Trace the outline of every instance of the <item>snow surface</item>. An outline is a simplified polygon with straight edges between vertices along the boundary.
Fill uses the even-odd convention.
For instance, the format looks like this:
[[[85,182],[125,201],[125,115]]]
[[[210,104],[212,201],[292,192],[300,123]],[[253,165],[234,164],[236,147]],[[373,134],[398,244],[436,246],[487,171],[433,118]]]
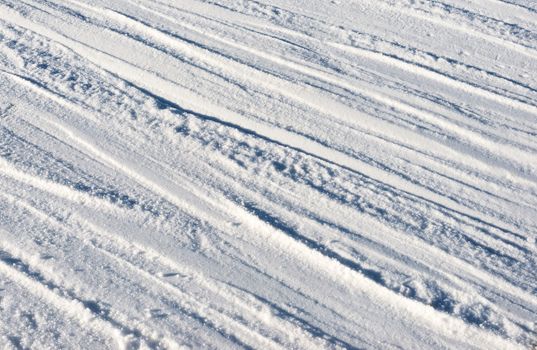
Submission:
[[[537,2],[527,0],[0,0],[0,348],[254,349],[524,349],[537,343]]]

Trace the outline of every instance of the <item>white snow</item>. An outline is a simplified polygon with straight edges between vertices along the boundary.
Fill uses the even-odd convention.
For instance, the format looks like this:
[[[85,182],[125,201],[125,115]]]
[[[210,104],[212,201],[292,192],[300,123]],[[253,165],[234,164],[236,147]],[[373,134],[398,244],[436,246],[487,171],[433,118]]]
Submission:
[[[525,349],[537,345],[537,3],[519,0],[29,0],[0,0],[0,347],[11,349],[119,349],[236,349]]]

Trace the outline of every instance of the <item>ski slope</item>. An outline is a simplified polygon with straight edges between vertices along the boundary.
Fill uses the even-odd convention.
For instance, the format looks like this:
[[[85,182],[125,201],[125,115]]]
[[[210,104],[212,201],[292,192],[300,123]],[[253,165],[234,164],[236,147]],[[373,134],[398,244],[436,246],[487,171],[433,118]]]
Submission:
[[[238,349],[528,349],[537,344],[537,2],[527,0],[0,0],[0,347],[10,349]]]

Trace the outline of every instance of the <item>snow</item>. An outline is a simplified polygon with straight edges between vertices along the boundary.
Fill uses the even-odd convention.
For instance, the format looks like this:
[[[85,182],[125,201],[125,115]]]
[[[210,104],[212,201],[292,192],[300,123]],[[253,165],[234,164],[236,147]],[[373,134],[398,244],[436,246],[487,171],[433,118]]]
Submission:
[[[525,349],[537,345],[537,6],[531,1],[499,0],[429,1],[347,0],[0,0],[0,344],[1,348],[144,349],[236,349]]]

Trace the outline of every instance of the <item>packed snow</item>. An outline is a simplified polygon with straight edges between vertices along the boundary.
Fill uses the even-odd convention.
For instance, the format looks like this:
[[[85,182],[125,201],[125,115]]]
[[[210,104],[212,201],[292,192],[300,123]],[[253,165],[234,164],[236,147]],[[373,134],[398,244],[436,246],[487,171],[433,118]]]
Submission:
[[[528,349],[537,345],[537,1],[523,0],[0,0],[0,348],[14,349]]]

